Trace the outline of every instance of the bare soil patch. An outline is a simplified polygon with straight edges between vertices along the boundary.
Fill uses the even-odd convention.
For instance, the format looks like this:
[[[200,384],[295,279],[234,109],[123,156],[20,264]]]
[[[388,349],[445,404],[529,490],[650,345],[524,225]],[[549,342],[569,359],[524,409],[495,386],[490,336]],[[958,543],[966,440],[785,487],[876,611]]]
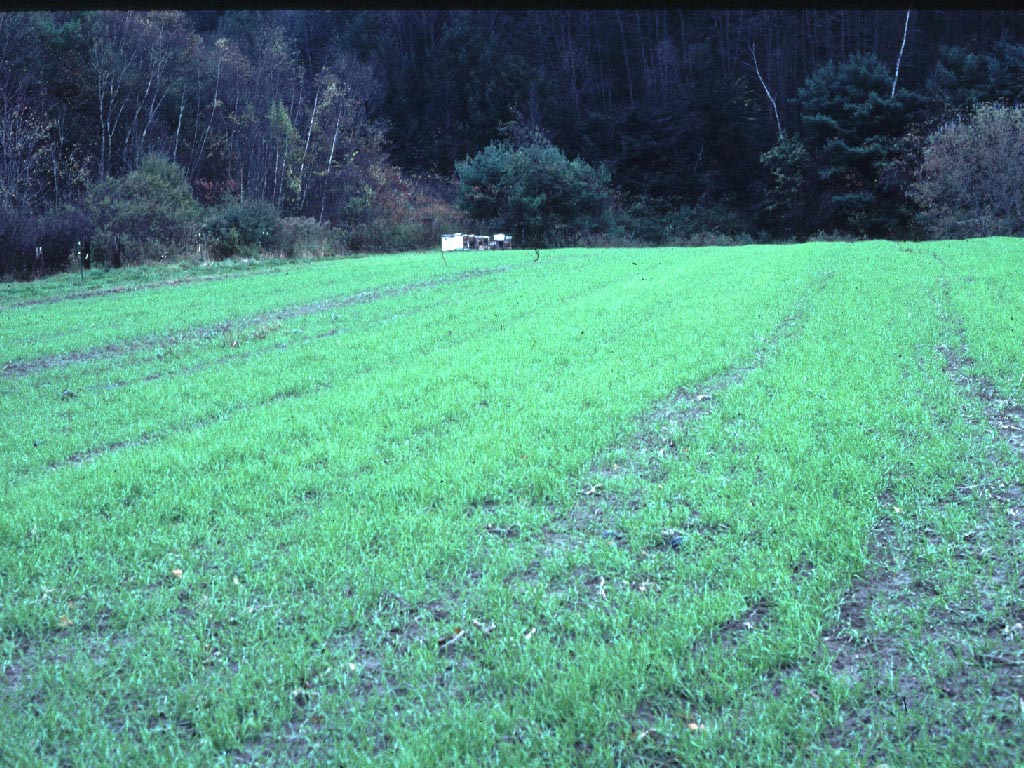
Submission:
[[[867,573],[856,578],[841,602],[839,620],[823,638],[834,659],[832,666],[834,672],[846,677],[855,683],[866,681],[873,675],[877,678],[870,681],[879,684],[884,676],[895,668],[901,668],[906,665],[897,638],[873,630],[870,614],[873,606],[883,598],[896,599],[905,593],[911,582],[911,577],[900,570],[889,544],[895,537],[895,525],[890,517],[883,517],[877,525],[868,546],[868,559],[872,565]],[[920,692],[920,687],[915,680],[900,676],[901,694],[905,697]]]
[[[625,516],[635,514],[647,504],[643,488],[657,485],[666,479],[672,461],[687,449],[683,437],[716,408],[724,392],[739,385],[777,353],[780,346],[800,333],[806,320],[803,299],[797,309],[777,324],[754,352],[749,361],[733,366],[696,384],[681,387],[637,419],[636,428],[628,442],[610,448],[598,455],[582,476],[577,501],[567,512],[555,515],[543,528],[540,557],[548,558],[591,541],[602,541],[621,548],[631,545],[619,527]],[[565,595],[570,607],[581,608],[603,602],[611,591],[659,592],[658,576],[631,582],[613,582],[593,569],[578,569],[550,587],[551,594]],[[705,522],[694,509],[683,529],[652,530],[638,556],[643,559],[655,552],[671,552],[684,549],[685,539],[695,531],[712,536],[729,531],[728,526]],[[770,604],[759,599],[741,615],[714,629],[713,637],[727,644],[738,644],[740,634],[756,628],[769,616]],[[627,492],[613,490],[620,479],[637,476],[645,485]],[[516,578],[527,581],[537,580],[540,561],[536,561]],[[807,293],[821,291],[832,276],[825,273]]]

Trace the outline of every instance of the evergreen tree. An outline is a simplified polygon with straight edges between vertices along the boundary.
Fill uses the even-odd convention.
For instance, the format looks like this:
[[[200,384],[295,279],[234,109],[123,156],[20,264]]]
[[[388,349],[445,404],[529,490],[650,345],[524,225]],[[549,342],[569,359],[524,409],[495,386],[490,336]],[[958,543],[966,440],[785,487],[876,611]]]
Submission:
[[[771,176],[764,191],[762,213],[766,228],[772,233],[783,236],[793,236],[807,219],[807,208],[809,201],[811,182],[809,171],[810,157],[804,145],[797,138],[785,137],[774,147],[760,156],[760,163]]]
[[[912,119],[920,100],[914,93],[899,89],[890,98],[891,76],[875,56],[854,55],[841,62],[832,62],[815,71],[798,92],[801,117],[801,134],[816,166],[821,192],[818,205],[816,226],[856,235],[883,236],[904,223],[894,219],[891,197],[898,191],[880,189],[879,180],[886,166],[896,158],[899,139]]]

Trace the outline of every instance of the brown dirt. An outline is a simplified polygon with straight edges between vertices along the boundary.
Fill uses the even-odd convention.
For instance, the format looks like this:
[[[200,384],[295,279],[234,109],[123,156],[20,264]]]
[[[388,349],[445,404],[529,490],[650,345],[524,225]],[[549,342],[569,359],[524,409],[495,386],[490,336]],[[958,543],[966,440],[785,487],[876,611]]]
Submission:
[[[883,667],[888,671],[895,665],[902,667],[904,661],[895,638],[871,631],[870,613],[873,605],[881,598],[903,595],[911,580],[910,576],[900,571],[888,543],[895,538],[895,525],[890,517],[885,517],[877,524],[868,548],[868,560],[872,565],[868,573],[856,578],[841,602],[839,620],[822,639],[834,657],[832,667],[837,674],[844,675],[854,682],[859,682]]]
[[[608,449],[592,463],[580,487],[577,501],[568,512],[553,517],[543,530],[542,557],[556,556],[567,548],[579,546],[582,539],[599,537],[619,547],[629,546],[626,537],[615,526],[622,517],[642,509],[646,502],[642,491],[623,493],[609,490],[605,484],[627,476],[639,477],[648,483],[657,484],[664,480],[671,460],[687,449],[672,437],[691,429],[717,406],[723,392],[740,384],[771,357],[783,342],[799,334],[804,318],[803,312],[795,312],[779,323],[757,349],[749,362],[732,367],[693,385],[682,387],[638,419],[636,431],[626,445]],[[577,571],[551,588],[553,592],[576,596],[572,601],[590,603],[604,598],[605,589],[652,591],[659,590],[656,577],[633,584],[602,582],[602,573]],[[767,615],[769,605],[763,601],[753,605],[747,613],[717,630],[725,643],[740,632],[756,627]],[[673,535],[682,531],[656,531],[654,549],[673,549]],[[720,525],[707,526],[694,512],[685,527],[715,532],[726,529]],[[534,581],[539,571],[539,562],[516,575],[517,580]],[[628,458],[610,458],[622,455],[624,450]],[[828,281],[827,275],[818,290]]]
[[[724,622],[715,632],[715,636],[720,644],[725,647],[737,647],[740,643],[742,635],[755,630],[769,617],[772,606],[770,599],[763,597],[754,602],[740,618]]]
[[[25,669],[23,664],[18,661],[13,661],[3,668],[3,678],[5,691],[16,694],[20,689],[25,676]]]

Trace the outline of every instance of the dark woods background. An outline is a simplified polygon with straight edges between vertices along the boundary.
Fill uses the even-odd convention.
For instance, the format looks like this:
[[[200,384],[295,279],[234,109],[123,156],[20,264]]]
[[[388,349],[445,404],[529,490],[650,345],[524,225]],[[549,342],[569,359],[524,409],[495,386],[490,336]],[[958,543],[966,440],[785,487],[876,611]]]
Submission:
[[[1008,11],[912,11],[842,11],[437,11],[70,12],[0,14],[0,274],[19,275],[64,268],[73,242],[89,234],[99,260],[112,253],[115,237],[130,261],[196,254],[205,258],[273,252],[287,255],[436,246],[441,230],[502,227],[530,245],[726,242],[834,236],[902,237],[1020,232],[1020,200],[949,201],[962,181],[942,185],[990,129],[1005,142],[994,163],[1008,173],[1006,152],[1019,151],[1019,103],[1024,92],[1024,14]],[[36,245],[42,245],[45,264],[34,262]],[[981,113],[981,103],[1009,107]]]

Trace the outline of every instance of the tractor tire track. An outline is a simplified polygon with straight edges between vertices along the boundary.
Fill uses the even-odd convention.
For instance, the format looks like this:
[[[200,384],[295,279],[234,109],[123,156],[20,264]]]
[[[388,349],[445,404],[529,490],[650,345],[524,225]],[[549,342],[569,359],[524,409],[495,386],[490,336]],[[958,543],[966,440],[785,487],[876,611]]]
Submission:
[[[700,382],[682,387],[638,419],[637,428],[630,443],[606,449],[591,465],[586,474],[594,480],[583,485],[579,499],[568,514],[554,519],[550,524],[552,535],[566,527],[570,529],[591,528],[611,515],[638,508],[644,503],[642,498],[621,499],[603,494],[604,483],[632,475],[654,484],[662,482],[667,474],[669,463],[686,448],[674,442],[671,434],[691,429],[717,406],[723,393],[738,386],[776,354],[783,344],[797,337],[802,331],[807,319],[806,307],[812,296],[822,292],[834,275],[824,272],[796,302],[795,309],[775,326],[747,362],[735,365]],[[624,450],[632,458],[621,465],[608,458]],[[595,500],[603,496],[607,503],[595,504]]]
[[[836,274],[825,271],[797,297],[793,311],[779,321],[746,362],[739,363],[696,384],[683,387],[642,416],[630,445],[610,450],[593,462],[588,473],[592,479],[568,513],[554,518],[545,530],[544,557],[551,556],[588,538],[610,539],[620,547],[629,546],[614,528],[614,521],[646,505],[642,490],[626,498],[602,492],[602,482],[632,475],[640,478],[648,485],[657,485],[668,477],[671,461],[687,449],[670,435],[691,433],[702,420],[714,412],[727,392],[741,385],[776,356],[781,348],[803,334],[814,298],[823,292]],[[693,655],[732,654],[771,621],[775,605],[771,595],[750,594],[732,616],[716,622],[694,646]],[[666,554],[687,549],[687,541],[695,537],[706,540],[734,534],[730,524],[703,519],[699,511],[691,509],[682,529],[653,530],[645,539],[648,549]],[[641,593],[662,591],[657,567],[645,569],[645,576],[625,583],[608,583],[603,576],[581,567],[574,570],[567,581],[554,586],[555,593],[604,596],[605,587]],[[655,698],[642,700],[635,711],[626,716],[635,734],[654,734]],[[616,455],[624,447],[633,460],[623,463],[610,463],[609,455]],[[539,561],[533,562],[527,576],[539,569]],[[638,557],[648,557],[648,551],[640,551]]]
[[[132,293],[188,284],[215,282],[252,277],[254,273],[248,272],[241,272],[236,274],[216,275],[195,275],[154,282],[129,285],[112,286],[73,293],[22,300],[1,308],[6,309],[15,309],[62,303],[66,301],[77,301],[124,293]],[[279,273],[281,269],[268,269],[257,274],[264,275]]]
[[[935,600],[928,576],[908,571],[906,565],[915,561],[912,552],[901,549],[900,536],[942,547],[943,539],[927,524],[903,515],[892,492],[885,489],[879,496],[879,506],[885,510],[868,543],[869,569],[850,586],[840,603],[838,621],[826,631],[822,640],[832,659],[833,672],[865,687],[867,697],[846,717],[841,727],[826,732],[826,740],[835,748],[857,749],[857,734],[891,717],[892,702],[882,694],[888,681],[899,680],[894,693],[904,711],[927,710],[936,695],[964,706],[981,686],[988,686],[992,699],[1007,702],[1007,712],[994,712],[994,726],[1006,737],[1018,703],[1024,701],[1024,677],[1019,672],[1024,663],[1024,607],[1018,606],[1003,626],[976,623],[974,603],[991,603],[1000,587],[1014,589],[1018,566],[1004,562],[990,566],[992,581],[978,582],[977,594],[962,603],[929,608],[928,642],[951,648],[985,647],[993,649],[970,658],[964,668],[931,682],[921,675],[907,652],[905,639],[880,630],[871,616],[894,604],[906,605]],[[936,508],[978,517],[982,525],[967,534],[957,547],[958,569],[971,562],[985,562],[998,548],[1019,552],[1024,531],[1024,487],[990,477],[974,485],[958,484],[950,495],[935,502]],[[1024,463],[1024,407],[1000,393],[998,387],[990,378],[969,370],[974,363],[969,355],[963,321],[949,316],[949,283],[943,280],[941,297],[936,297],[937,313],[948,340],[937,347],[944,360],[943,371],[955,388],[970,400],[981,401],[987,429],[1012,448]],[[950,723],[953,728],[976,727],[976,722]],[[1005,509],[1006,522],[993,518]],[[973,421],[965,410],[960,410],[964,420]],[[1001,535],[1009,535],[1009,541],[998,541]]]
[[[690,431],[716,408],[725,392],[738,386],[802,332],[813,300],[825,290],[836,273],[828,271],[818,275],[795,299],[792,311],[776,324],[747,360],[694,384],[684,386],[637,418],[633,437],[627,442],[604,449],[577,478],[580,488],[577,500],[569,510],[555,513],[541,528],[536,558],[514,577],[525,582],[536,580],[542,561],[597,539],[610,540],[619,547],[629,547],[624,535],[613,529],[615,520],[641,509],[647,504],[643,490],[624,496],[604,489],[607,482],[630,476],[640,477],[647,485],[655,485],[665,478],[671,461],[686,449],[672,440],[671,434]],[[605,583],[601,576],[584,568],[570,574],[568,583],[563,582],[551,587],[554,592],[601,592]],[[497,539],[516,538],[521,534],[518,525],[497,526],[494,522],[497,504],[482,503],[467,511],[469,515],[482,511],[482,531]],[[655,549],[674,550],[681,544],[677,539],[687,532],[665,530],[651,533],[651,544]],[[687,527],[702,536],[717,536],[723,532],[719,526],[700,519],[694,512]],[[739,616],[735,626],[742,627],[759,623],[768,607],[755,599],[751,603],[756,617]],[[658,591],[657,574],[651,574],[650,579],[627,585],[630,589]],[[612,459],[624,452],[631,458],[620,463]],[[732,623],[722,629],[728,633]]]
[[[293,348],[297,346],[333,337],[347,330],[338,326],[314,333],[295,330],[289,331],[289,340],[268,344],[258,344],[269,336],[281,330],[273,321],[248,330],[244,334],[226,331],[221,343],[229,348],[230,352],[205,361],[172,367],[138,376],[125,378],[110,382],[84,385],[81,389],[118,390],[124,387],[149,383],[175,377],[187,377],[208,370],[241,363],[259,356],[272,354]],[[394,315],[389,320],[416,315],[424,311],[420,306],[413,311]],[[230,335],[231,341],[226,340]]]
[[[132,439],[120,440],[75,452],[61,461],[51,462],[47,466],[52,471],[72,466],[80,466],[106,455],[126,449],[159,443],[168,438],[178,435],[196,432],[204,428],[227,420],[240,413],[255,411],[281,401],[300,398],[318,393],[328,388],[329,384],[321,382],[308,387],[287,389],[273,394],[256,401],[240,401],[218,413],[175,427],[164,433],[154,434],[144,433]]]
[[[299,318],[351,306],[364,304],[500,273],[523,266],[519,264],[509,264],[500,267],[473,270],[417,283],[370,290],[259,313],[246,318],[196,327],[179,332],[156,334],[119,343],[112,343],[87,349],[8,362],[0,370],[0,378],[17,378],[60,366],[118,358],[154,346],[174,347],[192,341],[214,338],[236,331],[251,331],[272,323]]]
[[[107,453],[129,447],[153,443],[173,434],[195,430],[242,410],[258,408],[280,399],[280,395],[273,395],[270,399],[255,402],[244,400],[227,405],[222,412],[211,417],[204,417],[167,425],[166,430],[155,434],[142,434],[99,442],[93,445],[80,448],[63,457],[52,457],[37,464],[18,468],[14,473],[22,478],[44,468],[51,470],[82,464]],[[212,367],[233,364],[262,355],[268,355],[298,344],[315,342],[345,331],[341,328],[335,327],[329,330],[302,334],[301,338],[245,349],[247,344],[243,343],[230,354],[196,364],[148,374],[144,377],[104,384],[89,385],[80,389],[117,389],[142,382],[149,382],[171,376],[189,375]],[[398,353],[393,353],[378,361],[364,360],[360,366],[348,372],[349,376],[360,377],[373,371],[387,369]],[[463,342],[461,337],[449,337],[429,345],[431,350],[448,349]],[[295,396],[308,395],[339,384],[336,378],[329,383],[320,384],[312,388],[300,387]],[[469,413],[463,413],[456,419],[445,424],[444,433],[453,429],[458,421],[467,417]],[[424,308],[419,307],[395,317],[417,316]],[[249,338],[262,340],[268,335],[257,329]],[[67,395],[73,397],[75,393],[68,391]]]

